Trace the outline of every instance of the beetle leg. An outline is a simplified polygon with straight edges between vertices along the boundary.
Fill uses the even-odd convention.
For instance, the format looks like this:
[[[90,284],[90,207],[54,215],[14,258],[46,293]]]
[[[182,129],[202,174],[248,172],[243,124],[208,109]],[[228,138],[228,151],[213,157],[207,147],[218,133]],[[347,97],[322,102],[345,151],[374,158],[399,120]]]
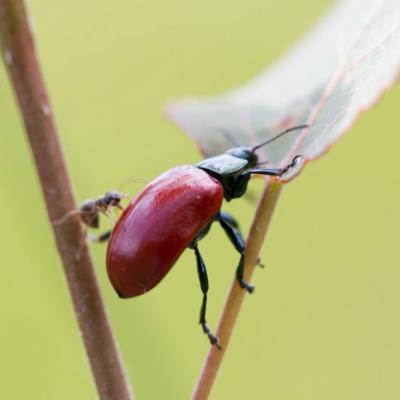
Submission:
[[[237,177],[230,190],[230,191],[225,193],[225,197],[227,201],[229,201],[234,198],[237,198],[242,196],[246,193],[248,184],[252,174],[266,175],[271,176],[280,177],[290,170],[292,168],[297,165],[298,161],[302,156],[296,155],[289,164],[282,168],[253,168],[246,170]]]
[[[220,212],[218,215],[218,219],[222,228],[223,228],[229,239],[235,248],[240,254],[240,258],[238,266],[236,270],[236,277],[241,287],[245,289],[250,293],[254,292],[255,287],[244,280],[244,269],[245,247],[245,243],[242,235],[239,229],[237,222],[228,214],[224,212]]]
[[[241,234],[240,229],[238,221],[230,214],[226,212],[222,211],[221,211],[217,214],[216,219],[219,221],[221,218],[232,227],[238,231]]]
[[[297,165],[302,156],[298,155],[292,159],[292,161],[282,168],[273,168],[269,169],[257,168],[250,169],[244,172],[242,175],[255,174],[267,175],[272,176],[277,176],[279,177],[283,175],[289,171],[289,170]]]
[[[258,168],[252,168],[254,169],[250,169],[244,172],[243,175],[256,174],[272,176],[278,176],[278,177],[284,174],[283,169],[275,168],[266,169]]]
[[[201,290],[203,294],[203,298],[200,312],[200,316],[199,323],[201,324],[203,331],[208,337],[211,344],[216,346],[219,349],[221,349],[218,339],[211,331],[206,322],[206,314],[207,298],[207,294],[209,286],[207,273],[205,264],[200,253],[198,249],[197,242],[196,242],[191,245],[195,253],[197,265],[197,269],[200,283]]]

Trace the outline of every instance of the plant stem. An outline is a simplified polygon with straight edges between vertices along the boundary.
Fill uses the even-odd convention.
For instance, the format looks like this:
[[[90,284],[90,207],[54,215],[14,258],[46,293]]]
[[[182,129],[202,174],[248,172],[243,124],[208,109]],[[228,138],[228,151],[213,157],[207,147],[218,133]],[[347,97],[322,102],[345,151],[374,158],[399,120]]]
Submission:
[[[38,61],[25,7],[23,0],[0,0],[0,35],[4,60],[21,111],[37,170],[59,253],[61,258],[77,318],[100,398],[106,400],[128,400],[133,398],[130,387],[125,375],[101,297],[78,214],[71,213],[76,207],[48,97]],[[55,221],[64,221],[56,224]]]
[[[218,350],[215,346],[211,346],[206,359],[192,397],[195,400],[200,400],[207,399],[211,391],[227,348],[237,319],[244,299],[247,292],[242,289],[235,278],[233,282],[225,304],[216,334],[219,338],[222,349]],[[282,184],[276,181],[270,181],[266,186],[259,202],[255,217],[252,224],[246,244],[245,268],[244,277],[249,283],[255,267],[257,263],[258,257],[277,202],[282,188]]]

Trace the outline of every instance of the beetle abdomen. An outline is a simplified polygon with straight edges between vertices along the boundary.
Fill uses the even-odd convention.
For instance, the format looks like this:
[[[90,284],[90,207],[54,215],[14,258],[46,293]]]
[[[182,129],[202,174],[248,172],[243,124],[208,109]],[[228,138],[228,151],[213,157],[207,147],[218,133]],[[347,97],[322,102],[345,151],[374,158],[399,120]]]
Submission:
[[[223,190],[221,184],[206,172],[193,166],[182,166],[171,169],[152,182],[137,196],[128,205],[117,222],[110,239],[107,251],[107,269],[110,280],[118,294],[122,297],[132,297],[142,294],[156,286],[168,272],[188,245],[195,239],[198,234],[212,219],[220,209],[223,199]]]

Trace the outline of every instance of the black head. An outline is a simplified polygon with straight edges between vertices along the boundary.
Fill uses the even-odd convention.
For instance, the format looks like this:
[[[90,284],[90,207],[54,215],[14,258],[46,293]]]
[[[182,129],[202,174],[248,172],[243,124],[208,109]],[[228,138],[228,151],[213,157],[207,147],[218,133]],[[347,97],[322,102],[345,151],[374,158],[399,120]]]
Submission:
[[[225,153],[232,156],[238,158],[245,160],[248,162],[247,167],[251,168],[256,166],[258,162],[258,157],[254,150],[251,148],[241,147],[237,147],[229,150]]]
[[[196,167],[204,170],[220,181],[224,189],[224,196],[228,201],[234,198],[241,197],[247,189],[247,184],[250,179],[251,175],[255,173],[260,174],[278,176],[279,172],[284,173],[286,169],[266,169],[258,168],[263,164],[269,163],[266,161],[258,162],[258,156],[256,153],[258,149],[274,141],[284,135],[295,130],[306,128],[308,125],[301,125],[287,129],[267,140],[252,147],[235,147],[230,149],[223,154],[214,157],[208,158],[196,164]],[[232,142],[237,143],[227,133],[223,132]],[[295,158],[288,168],[292,168]]]

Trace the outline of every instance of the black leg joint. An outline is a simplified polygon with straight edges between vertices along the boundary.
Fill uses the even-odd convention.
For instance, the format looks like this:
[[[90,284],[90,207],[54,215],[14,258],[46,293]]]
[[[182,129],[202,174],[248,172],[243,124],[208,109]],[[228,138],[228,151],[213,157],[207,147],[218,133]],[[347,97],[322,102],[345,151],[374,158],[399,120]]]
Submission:
[[[227,235],[229,239],[237,251],[240,253],[240,257],[237,269],[236,270],[236,277],[241,287],[245,289],[250,293],[254,292],[255,287],[249,283],[244,280],[244,269],[245,247],[245,242],[243,237],[239,229],[238,224],[234,218],[223,212],[218,213],[218,219],[221,226]]]

